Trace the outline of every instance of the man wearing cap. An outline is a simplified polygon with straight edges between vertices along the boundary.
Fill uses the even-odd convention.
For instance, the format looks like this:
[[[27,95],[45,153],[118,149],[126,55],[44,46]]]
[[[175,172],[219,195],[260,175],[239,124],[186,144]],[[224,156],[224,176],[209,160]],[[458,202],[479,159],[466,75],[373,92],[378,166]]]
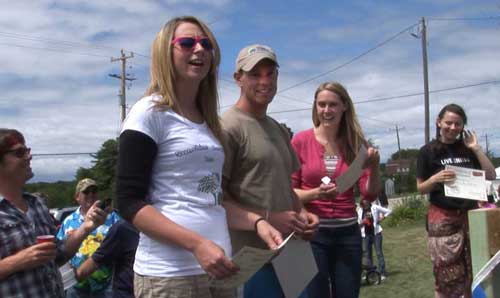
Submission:
[[[98,188],[96,182],[89,178],[84,178],[77,183],[75,194],[75,200],[80,206],[77,210],[68,216],[63,222],[56,236],[57,238],[62,240],[66,238],[76,229],[80,227],[89,209],[98,199]],[[110,282],[112,274],[112,270],[108,267],[102,267],[91,275],[68,290],[67,295],[68,298],[77,297],[111,297],[111,291]],[[104,239],[111,226],[120,220],[120,218],[117,213],[113,211],[107,217],[103,225],[92,231],[88,237],[84,240],[75,256],[70,261],[72,268],[77,268],[89,257],[94,253]]]
[[[307,239],[311,237],[317,228],[318,218],[305,210],[293,191],[291,180],[291,174],[300,167],[299,161],[291,147],[289,132],[275,120],[265,114],[277,90],[278,64],[276,55],[270,47],[262,45],[250,45],[241,50],[236,61],[234,78],[240,89],[240,96],[235,105],[222,116],[224,134],[225,160],[223,176],[224,199],[228,201],[234,200],[250,210],[258,213],[285,236],[293,232]],[[271,264],[267,264],[246,283],[244,289],[244,297],[283,297],[283,293]],[[245,245],[266,248],[265,244],[258,238],[255,232],[239,231],[231,231],[231,237],[234,253]]]
[[[90,232],[103,223],[106,217],[106,213],[94,204],[87,213],[84,223],[77,229],[64,241],[54,240],[56,229],[55,223],[48,210],[36,196],[22,192],[26,182],[34,176],[30,165],[32,157],[23,135],[15,129],[0,128],[0,297],[5,298],[15,297],[38,298],[61,298],[65,297],[62,278],[57,268],[74,255],[82,242]]]

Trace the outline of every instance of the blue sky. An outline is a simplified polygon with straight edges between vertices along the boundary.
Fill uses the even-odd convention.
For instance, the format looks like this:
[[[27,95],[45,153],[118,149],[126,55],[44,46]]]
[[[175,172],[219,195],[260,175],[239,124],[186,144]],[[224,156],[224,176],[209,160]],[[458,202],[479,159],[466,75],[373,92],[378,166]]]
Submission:
[[[239,92],[232,80],[234,61],[239,49],[251,43],[265,43],[276,50],[280,63],[279,92],[269,109],[270,114],[278,120],[287,123],[295,132],[312,127],[310,110],[314,91],[321,82],[332,80],[341,81],[349,90],[366,136],[380,147],[383,162],[397,150],[395,126],[400,127],[401,148],[419,148],[424,142],[423,96],[397,97],[423,92],[421,41],[410,34],[420,32],[417,25],[422,16],[427,18],[430,91],[474,85],[480,85],[430,94],[431,137],[434,133],[434,120],[440,108],[453,101],[464,106],[469,116],[469,127],[477,132],[484,149],[488,135],[489,149],[500,155],[500,124],[497,117],[500,107],[500,1],[365,1],[229,1],[223,0],[117,1],[4,1],[0,15],[0,88],[0,126],[16,128],[22,131],[34,153],[96,152],[104,141],[117,136],[120,123],[118,100],[119,80],[109,77],[109,73],[120,73],[119,63],[110,63],[110,57],[118,57],[122,48],[136,53],[127,71],[137,78],[127,90],[127,102],[129,106],[139,99],[148,82],[149,48],[155,34],[167,20],[176,15],[192,14],[209,23],[221,47],[222,57],[220,72],[220,103],[222,112],[237,99]],[[32,163],[36,181],[72,180],[78,167],[91,165],[91,157],[87,155],[72,156],[34,156]],[[397,96],[390,100],[364,101]]]

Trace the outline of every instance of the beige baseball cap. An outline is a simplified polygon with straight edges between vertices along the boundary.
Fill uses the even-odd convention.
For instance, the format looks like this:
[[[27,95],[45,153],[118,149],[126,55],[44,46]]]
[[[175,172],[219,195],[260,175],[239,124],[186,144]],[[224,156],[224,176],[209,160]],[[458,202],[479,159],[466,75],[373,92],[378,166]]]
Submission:
[[[92,186],[96,186],[97,188],[97,184],[93,179],[87,178],[83,178],[85,179],[80,180],[77,185],[76,187],[75,194],[77,194],[84,191],[89,187]]]
[[[253,67],[263,59],[269,59],[275,63],[278,67],[277,57],[274,51],[270,47],[263,45],[258,44],[255,44],[244,47],[240,52],[236,60],[236,65],[235,72],[239,72],[241,70],[247,72],[253,69]]]

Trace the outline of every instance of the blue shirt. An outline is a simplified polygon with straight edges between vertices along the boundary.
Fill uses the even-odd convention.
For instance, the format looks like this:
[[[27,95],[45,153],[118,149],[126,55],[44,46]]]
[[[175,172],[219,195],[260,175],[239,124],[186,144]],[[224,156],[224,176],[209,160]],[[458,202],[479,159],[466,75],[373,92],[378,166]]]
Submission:
[[[107,216],[105,223],[90,233],[82,243],[79,249],[75,255],[70,261],[72,267],[77,268],[89,257],[94,253],[103,241],[111,226],[121,219],[117,213],[114,211]],[[76,288],[93,292],[104,290],[108,286],[111,279],[111,269],[107,267],[103,267],[90,275],[89,277],[75,285]],[[79,228],[83,224],[84,219],[80,212],[80,208],[79,208],[67,217],[63,222],[57,233],[56,237],[61,240],[65,240],[70,232]]]

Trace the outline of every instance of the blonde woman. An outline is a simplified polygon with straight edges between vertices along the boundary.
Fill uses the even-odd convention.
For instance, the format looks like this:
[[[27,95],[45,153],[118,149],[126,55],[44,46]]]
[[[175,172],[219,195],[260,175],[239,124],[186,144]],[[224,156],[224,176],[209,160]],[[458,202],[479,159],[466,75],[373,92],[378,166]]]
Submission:
[[[135,104],[124,123],[120,137],[117,185],[118,208],[123,217],[133,223],[141,233],[134,264],[134,289],[136,297],[227,297],[233,297],[232,291],[217,290],[209,287],[209,277],[224,278],[233,275],[239,268],[228,258],[232,253],[228,229],[228,222],[234,229],[255,230],[272,248],[281,242],[281,234],[256,215],[245,211],[233,204],[227,205],[228,219],[222,203],[221,181],[224,153],[221,143],[221,130],[217,114],[218,98],[216,82],[220,56],[220,51],[214,36],[205,24],[192,16],[172,18],[158,33],[153,43],[151,53],[151,81],[144,97]]]
[[[308,286],[307,291],[309,297],[358,297],[359,293],[361,275],[362,241],[357,219],[356,206],[353,188],[338,194],[335,180],[346,171],[362,145],[368,147],[368,158],[363,173],[358,182],[362,197],[374,200],[379,190],[379,155],[376,149],[370,147],[364,137],[356,115],[352,101],[347,91],[339,82],[328,82],[320,85],[316,91],[312,112],[314,128],[300,132],[293,138],[292,144],[302,164],[301,169],[292,174],[294,189],[307,210],[319,216],[320,220],[319,229],[311,243],[318,267],[319,273]],[[330,182],[322,178],[327,176]]]

